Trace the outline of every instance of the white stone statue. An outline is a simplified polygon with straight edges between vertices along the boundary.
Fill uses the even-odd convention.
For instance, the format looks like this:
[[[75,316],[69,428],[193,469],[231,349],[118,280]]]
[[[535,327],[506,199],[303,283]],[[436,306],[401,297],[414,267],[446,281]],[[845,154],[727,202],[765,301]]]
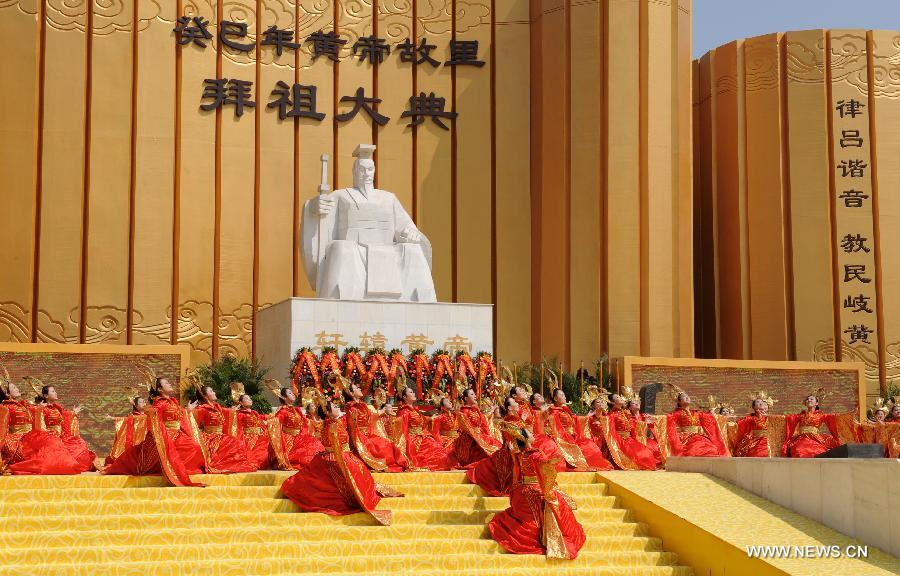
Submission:
[[[417,228],[394,194],[374,188],[375,165],[372,156],[376,146],[360,144],[353,153],[353,187],[322,194],[305,202],[301,229],[303,262],[310,285],[315,286],[318,298],[354,300],[381,300],[435,302],[436,298],[431,272],[431,244]],[[323,181],[327,178],[327,169],[323,169]],[[322,191],[327,190],[327,183],[323,182]]]

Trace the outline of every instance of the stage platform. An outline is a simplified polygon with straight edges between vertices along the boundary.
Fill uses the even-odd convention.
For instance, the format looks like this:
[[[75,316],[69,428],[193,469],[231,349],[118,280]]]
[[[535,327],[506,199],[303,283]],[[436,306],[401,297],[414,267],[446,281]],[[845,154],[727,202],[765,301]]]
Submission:
[[[576,513],[589,537],[576,561],[552,561],[543,557],[505,554],[489,535],[485,524],[494,513],[507,507],[508,499],[487,497],[477,486],[467,483],[463,472],[375,474],[377,480],[403,491],[406,497],[383,499],[380,508],[393,510],[392,526],[376,526],[370,517],[362,514],[340,517],[302,513],[278,491],[288,472],[260,473],[193,477],[210,486],[203,488],[171,488],[159,477],[134,478],[117,476],[0,477],[0,518],[4,540],[0,552],[0,575],[86,575],[155,574],[164,575],[336,574],[345,575],[468,575],[689,576],[695,572],[680,564],[676,555],[663,549],[660,539],[649,536],[649,526],[635,521],[632,512],[621,507],[595,473],[559,474],[560,486],[580,504]]]
[[[869,545],[867,559],[848,558],[845,551],[856,553],[856,547],[863,543],[713,476],[697,473],[670,472],[615,471],[599,473],[610,494],[617,497],[622,506],[632,510],[635,519],[648,525],[652,536],[661,538],[664,548],[677,553],[682,563],[692,566],[698,575],[721,576],[772,576],[789,574],[799,576],[892,576],[900,573],[900,560]],[[784,558],[748,558],[748,546],[778,546],[791,547]],[[821,547],[837,547],[843,557],[799,557],[795,547],[813,547],[810,554],[822,556]],[[871,493],[871,500],[881,503],[880,509],[885,518],[895,515],[896,505],[889,505],[887,493]]]

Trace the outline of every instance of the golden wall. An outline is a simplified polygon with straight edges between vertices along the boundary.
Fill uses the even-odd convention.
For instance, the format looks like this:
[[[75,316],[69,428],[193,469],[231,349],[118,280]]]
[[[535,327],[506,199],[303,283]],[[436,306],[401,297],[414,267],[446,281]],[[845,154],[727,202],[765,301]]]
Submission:
[[[767,35],[725,44],[694,62],[695,179],[697,352],[699,356],[742,359],[863,361],[870,395],[900,378],[900,235],[893,222],[900,213],[900,201],[893,192],[900,184],[900,165],[895,161],[900,148],[900,31],[812,30]]]
[[[0,0],[0,83],[6,87],[0,121],[0,339],[19,342],[191,344],[195,363],[223,353],[252,354],[254,320],[258,309],[291,296],[312,296],[297,252],[300,206],[317,191],[321,153],[332,155],[333,188],[350,184],[351,151],[362,141],[377,144],[377,186],[395,192],[434,246],[434,280],[440,301],[495,303],[495,349],[510,362],[555,355],[567,362],[591,361],[600,354],[692,355],[690,99],[690,3],[641,0],[228,0],[137,0],[125,1]],[[321,121],[303,117],[280,120],[271,93],[278,82],[316,86],[317,110],[328,115]],[[234,105],[203,112],[204,78],[251,80],[250,96],[256,103],[237,118]],[[426,93],[445,98],[445,109],[459,114],[445,130],[428,119],[413,128],[401,115],[413,94]],[[390,121],[381,127],[363,112],[347,123],[334,120],[353,107],[343,100],[361,87]],[[375,34],[392,47],[382,63],[362,62],[351,49],[357,40]],[[320,30],[346,40],[336,60],[314,56],[307,37]],[[453,40],[478,42],[479,66],[444,66]],[[181,45],[174,30],[181,15],[207,21],[210,38]],[[416,46],[426,39],[439,66],[401,62],[399,45],[409,38]],[[292,32],[300,47],[278,52],[264,41],[270,27]],[[235,27],[218,28],[223,20],[247,25],[245,37],[227,36]],[[221,31],[229,41],[250,44],[246,52],[219,41]]]

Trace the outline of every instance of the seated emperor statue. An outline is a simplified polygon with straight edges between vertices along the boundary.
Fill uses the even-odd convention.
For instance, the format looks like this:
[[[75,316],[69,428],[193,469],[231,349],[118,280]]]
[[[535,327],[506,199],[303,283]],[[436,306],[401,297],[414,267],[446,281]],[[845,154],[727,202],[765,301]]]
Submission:
[[[374,188],[375,165],[372,156],[376,146],[360,144],[354,152],[353,187],[340,189],[312,198],[304,204],[302,224],[303,262],[308,279],[320,298],[355,300],[382,300],[436,302],[436,297],[431,272],[431,244],[417,228],[394,194]]]

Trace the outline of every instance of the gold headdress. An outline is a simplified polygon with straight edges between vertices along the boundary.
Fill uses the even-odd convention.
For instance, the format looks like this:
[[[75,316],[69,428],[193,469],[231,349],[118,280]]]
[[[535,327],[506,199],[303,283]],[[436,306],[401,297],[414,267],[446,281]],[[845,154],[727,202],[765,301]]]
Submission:
[[[157,376],[154,370],[146,363],[141,363],[136,366],[137,370],[141,376],[140,387],[147,392],[151,391],[156,381]]]
[[[640,398],[638,394],[634,391],[632,387],[628,386],[623,386],[620,390],[619,394],[627,403],[633,401],[640,402]]]
[[[9,374],[6,368],[0,363],[0,371],[2,371],[2,376],[0,376],[0,390],[3,394],[8,396],[9,392],[9,386],[11,382]]]
[[[273,379],[269,378],[264,380],[263,385],[269,390],[278,398],[284,399],[281,392],[282,388],[283,388],[281,384],[277,379]]]
[[[352,382],[343,376],[337,373],[331,373],[327,378],[327,382],[331,385],[333,390],[332,401],[342,406],[344,402],[344,398],[343,394],[344,390],[349,391],[352,386]]]
[[[595,400],[599,399],[603,405],[605,410],[609,405],[609,392],[603,388],[594,384],[586,386],[581,399],[584,404],[590,407]]]
[[[771,407],[778,401],[772,397],[764,390],[760,390],[750,395],[751,404],[758,400],[763,401]]]
[[[231,396],[234,403],[236,404],[240,401],[241,396],[245,394],[245,387],[243,383],[235,381],[230,383]]]
[[[803,401],[805,407],[805,402],[808,397],[812,396],[816,398],[820,405],[831,393],[826,391],[823,387],[819,387],[813,392],[811,392],[805,395]]]
[[[434,404],[435,406],[440,407],[441,402],[443,398],[448,397],[444,392],[438,389],[432,389],[426,393],[426,397],[428,401]]]
[[[44,384],[39,378],[31,376],[24,376],[22,379],[31,386],[37,396],[42,396],[42,389],[44,386]]]
[[[327,400],[324,394],[314,386],[308,386],[303,389],[302,398],[303,405],[306,406],[311,402],[317,408],[321,407],[324,411],[327,407]]]
[[[188,385],[188,389],[193,388],[197,393],[199,398],[203,397],[202,391],[203,387],[202,380],[200,376],[198,371],[194,368],[189,368],[185,375],[186,382]]]
[[[677,403],[678,397],[681,394],[688,394],[681,388],[673,383],[669,383],[670,389],[669,395],[673,401]]]
[[[873,412],[878,411],[882,411],[888,414],[891,412],[895,403],[892,399],[886,400],[879,397],[874,402]]]
[[[716,396],[712,395],[708,395],[708,403],[709,409],[712,413],[725,415],[730,414],[734,414],[735,410],[731,404],[717,400]]]

